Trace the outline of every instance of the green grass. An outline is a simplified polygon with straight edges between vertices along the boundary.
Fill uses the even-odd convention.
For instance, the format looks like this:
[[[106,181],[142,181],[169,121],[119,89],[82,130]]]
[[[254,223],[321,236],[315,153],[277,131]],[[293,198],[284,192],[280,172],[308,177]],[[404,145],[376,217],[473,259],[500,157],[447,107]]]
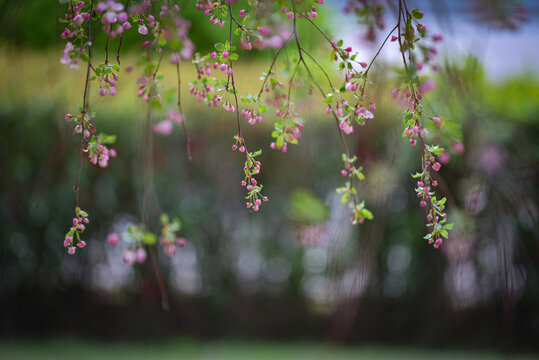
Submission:
[[[508,356],[493,352],[481,351],[443,350],[386,347],[380,346],[337,347],[315,343],[286,343],[231,341],[205,342],[189,341],[185,340],[154,343],[110,343],[65,339],[53,340],[16,340],[12,341],[4,340],[0,341],[0,360],[34,360],[57,360],[68,359],[73,360],[96,359],[102,360],[141,359],[149,360],[153,359],[208,360],[265,360],[282,359],[298,360],[307,359],[311,360],[384,359],[434,359],[472,359],[476,360],[487,359],[531,359],[536,357],[523,355],[514,355]]]

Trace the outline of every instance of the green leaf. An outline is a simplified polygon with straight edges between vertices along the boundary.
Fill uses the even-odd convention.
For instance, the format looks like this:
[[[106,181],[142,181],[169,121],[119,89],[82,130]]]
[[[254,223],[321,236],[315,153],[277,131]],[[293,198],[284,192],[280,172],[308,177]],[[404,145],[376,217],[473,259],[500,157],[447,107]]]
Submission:
[[[452,230],[453,228],[453,223],[449,223],[451,224],[447,224],[442,227],[444,229],[448,230]]]
[[[440,229],[440,235],[444,237],[445,238],[449,237],[448,236],[448,232],[447,231],[442,229],[441,231]]]
[[[294,221],[304,224],[320,223],[324,221],[328,218],[330,212],[328,207],[310,191],[305,189],[298,189],[293,191],[290,197],[290,202],[287,213],[289,218],[290,218]]]
[[[230,53],[229,56],[229,60],[234,61],[238,60],[239,59],[239,55],[236,53]]]
[[[168,224],[169,222],[169,218],[168,214],[163,213],[162,215],[161,213],[160,220],[161,224]]]
[[[330,104],[331,103],[333,98],[333,94],[327,94],[324,100],[325,105],[326,104]]]
[[[277,148],[282,148],[284,144],[284,140],[282,136],[279,136],[276,141]]]
[[[266,106],[264,104],[260,104],[258,107],[258,109],[259,113],[263,113],[267,111],[268,110]]]
[[[156,243],[157,241],[157,236],[154,234],[150,232],[145,232],[142,238],[143,243],[147,244],[148,245],[152,245]]]
[[[225,49],[225,45],[222,43],[219,43],[215,44],[215,49],[220,52],[223,52]]]
[[[369,220],[372,220],[373,218],[373,214],[367,209],[362,209],[360,212],[363,217]]]

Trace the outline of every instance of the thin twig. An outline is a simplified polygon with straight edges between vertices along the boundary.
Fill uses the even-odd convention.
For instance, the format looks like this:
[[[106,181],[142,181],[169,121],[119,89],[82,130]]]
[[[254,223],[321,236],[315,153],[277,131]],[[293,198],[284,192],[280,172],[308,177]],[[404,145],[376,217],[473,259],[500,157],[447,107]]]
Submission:
[[[178,83],[178,99],[177,104],[181,115],[183,120],[181,124],[183,129],[186,142],[186,149],[189,161],[192,161],[191,151],[190,140],[185,123],[185,119],[183,113],[181,101],[181,80],[180,73],[179,60],[176,64],[177,75]]]
[[[91,5],[90,13],[90,17],[87,28],[88,36],[88,63],[85,82],[83,98],[83,104],[81,114],[81,128],[84,124],[84,121],[88,106],[87,102],[90,74],[92,54],[93,41],[91,29],[91,17],[94,10],[94,0],[92,0]],[[76,207],[79,207],[79,203],[80,181],[83,159],[84,145],[85,141],[83,132],[81,136],[81,144],[79,152],[79,162],[76,180],[76,183],[74,189],[76,193]]]

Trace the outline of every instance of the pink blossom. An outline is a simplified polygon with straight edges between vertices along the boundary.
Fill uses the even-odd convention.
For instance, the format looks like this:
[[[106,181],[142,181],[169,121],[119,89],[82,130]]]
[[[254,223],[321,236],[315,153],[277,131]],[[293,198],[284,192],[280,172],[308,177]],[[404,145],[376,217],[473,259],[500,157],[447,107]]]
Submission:
[[[138,32],[143,35],[144,35],[148,34],[148,30],[146,26],[142,25],[140,27],[139,25]]]
[[[270,31],[270,27],[266,26],[261,26],[257,28],[257,31],[261,34],[265,36],[269,35],[271,30]]]
[[[451,147],[453,151],[457,154],[461,154],[464,153],[465,149],[465,147],[463,143],[459,141],[460,142],[455,142],[451,144]]]
[[[448,151],[444,151],[439,155],[439,159],[442,164],[448,164],[450,160],[450,155]]]
[[[122,257],[123,262],[129,265],[131,265],[135,262],[136,258],[136,257],[135,253],[131,250],[128,249],[124,251]]]
[[[184,123],[184,118],[183,114],[175,110],[170,110],[167,115],[167,119],[180,125]]]
[[[118,22],[123,23],[124,23],[128,20],[128,16],[126,12],[123,12],[121,13],[117,16]]]
[[[169,120],[164,120],[154,124],[153,129],[155,133],[163,135],[168,135],[172,132],[173,126],[172,122]]]
[[[136,259],[136,262],[140,263],[144,263],[147,257],[147,253],[146,252],[143,248],[138,248],[135,255]]]

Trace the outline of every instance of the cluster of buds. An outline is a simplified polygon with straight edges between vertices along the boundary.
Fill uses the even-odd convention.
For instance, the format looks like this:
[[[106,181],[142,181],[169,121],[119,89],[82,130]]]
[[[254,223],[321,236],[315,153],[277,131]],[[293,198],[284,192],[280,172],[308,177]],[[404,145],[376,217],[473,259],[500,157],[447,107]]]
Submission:
[[[91,16],[89,12],[84,10],[86,5],[84,1],[79,1],[74,4],[68,8],[68,12],[65,16],[65,20],[68,24],[60,35],[61,39],[82,39],[86,37],[85,31],[83,27],[83,22],[89,21]]]
[[[427,221],[427,226],[431,232],[424,237],[431,244],[433,244],[434,248],[438,248],[442,244],[443,238],[448,238],[448,230],[452,230],[453,224],[447,224],[447,215],[445,211],[446,198],[437,199],[435,195],[434,188],[438,186],[438,181],[432,178],[430,171],[439,171],[441,167],[440,163],[436,161],[436,157],[444,152],[444,149],[437,146],[430,146],[426,145],[422,163],[422,172],[411,176],[418,179],[415,190],[421,207],[428,208]]]
[[[268,198],[261,193],[263,186],[253,177],[258,174],[259,174],[261,165],[260,161],[255,160],[255,157],[261,155],[261,149],[253,153],[247,152],[246,160],[244,166],[244,174],[245,176],[241,183],[241,185],[245,187],[249,194],[245,197],[247,200],[246,206],[248,209],[252,208],[255,212],[259,211],[262,201],[267,202]]]
[[[197,10],[203,11],[205,16],[210,16],[210,20],[209,20],[211,24],[217,24],[221,28],[225,25],[224,21],[223,16],[227,14],[227,7],[226,2],[222,2],[218,1],[214,2],[206,0],[198,1],[196,6]]]
[[[189,89],[189,94],[196,96],[197,100],[201,102],[205,102],[208,107],[218,107],[222,99],[222,95],[219,95],[214,92],[214,85],[219,82],[214,78],[209,79],[207,78],[201,78],[200,80],[196,80],[190,83],[191,87]]]
[[[99,165],[102,169],[108,166],[109,159],[112,157],[116,157],[117,154],[115,149],[109,149],[105,144],[113,144],[116,139],[116,135],[106,135],[102,133],[96,136],[92,136],[92,139],[88,142],[87,151],[90,162],[95,165]]]
[[[340,129],[346,134],[350,134],[354,132],[354,128],[353,125],[354,121],[361,126],[365,125],[367,119],[373,119],[376,107],[374,103],[370,103],[367,110],[362,104],[358,103],[354,106],[350,106],[348,102],[344,100],[336,103],[335,108],[330,105],[334,94],[327,94],[325,101],[328,105],[326,109],[326,114],[330,114],[333,112],[338,117]]]
[[[78,53],[75,49],[74,45],[70,42],[67,42],[63,51],[63,55],[61,59],[60,58],[60,63],[65,64],[63,65],[68,65],[72,68],[79,68],[78,61]]]
[[[114,38],[118,35],[122,34],[124,30],[127,30],[131,28],[131,25],[128,21],[129,17],[126,11],[124,11],[124,5],[120,3],[116,2],[112,0],[106,1],[100,1],[96,7],[96,12],[101,15],[101,22],[104,26],[103,25],[103,30],[109,37]]]
[[[170,8],[166,5],[161,6],[161,11],[159,15],[160,17],[164,17],[168,14],[174,13],[172,12],[178,13],[180,10],[179,6],[176,4],[172,6],[172,9],[168,9]]]
[[[116,233],[112,233],[108,234],[107,239],[108,244],[112,246],[118,245],[121,239],[129,245],[124,250],[122,254],[122,261],[129,265],[141,264],[145,262],[147,258],[147,253],[144,247],[148,243],[155,243],[156,238],[154,234],[145,231],[143,226],[140,225],[128,224],[126,230],[121,236]]]
[[[77,243],[77,247],[82,248],[86,247],[86,242],[81,239],[81,235],[85,229],[85,224],[89,224],[89,214],[77,207],[75,210],[75,216],[72,221],[72,226],[66,234],[64,238],[64,247],[68,248],[68,254],[73,255],[76,250],[74,240],[76,239]]]
[[[229,101],[225,101],[227,102],[223,103],[223,107],[225,111],[232,112],[232,113],[236,111],[236,109],[234,105],[232,105]]]
[[[92,120],[95,114],[86,112],[82,110],[78,117],[68,113],[64,117],[66,121],[76,123],[74,130],[74,134],[82,134],[84,139],[87,144],[90,142],[91,138],[96,131],[95,125],[93,124]]]
[[[123,251],[122,258],[123,262],[130,265],[141,264],[145,262],[147,258],[147,254],[146,247],[157,244],[157,237],[154,233],[147,231],[143,225],[137,225],[129,223],[125,231],[120,235],[114,232],[107,235],[107,243],[112,246],[117,246],[121,240],[128,245]],[[181,227],[181,223],[179,219],[174,219],[171,223],[167,214],[162,214],[160,219],[162,228],[159,242],[164,248],[165,254],[172,257],[176,252],[176,247],[184,247],[186,242],[184,238],[175,236]]]
[[[162,100],[161,95],[158,91],[159,87],[158,80],[162,78],[162,75],[152,75],[148,76],[140,76],[137,80],[137,89],[138,87],[137,97],[143,98],[144,102],[149,103],[150,101],[154,101],[157,103],[161,103]]]
[[[169,256],[174,256],[176,253],[178,247],[183,248],[186,243],[185,239],[182,237],[178,237],[176,233],[181,229],[181,221],[176,218],[170,221],[168,214],[162,214],[160,219],[162,228],[161,231],[161,235],[159,238],[159,243],[163,246],[165,254]]]
[[[340,174],[348,179],[343,187],[337,188],[337,193],[342,194],[341,201],[344,204],[349,203],[349,205],[352,210],[352,216],[351,221],[353,225],[362,224],[364,223],[365,219],[370,220],[373,218],[372,214],[365,206],[364,200],[357,204],[356,197],[357,191],[353,184],[354,180],[361,181],[365,179],[362,166],[357,167],[353,164],[357,161],[357,156],[350,157],[345,154],[342,154],[342,158],[344,165]]]
[[[104,96],[108,94],[112,96],[116,95],[117,92],[116,87],[118,79],[118,74],[120,69],[118,65],[105,63],[106,64],[101,64],[95,68],[95,75],[92,79],[97,78],[99,83],[100,88],[99,93],[100,96]]]
[[[303,130],[304,126],[300,119],[296,117],[294,113],[288,108],[282,111],[279,108],[276,112],[277,119],[274,124],[274,129],[271,135],[276,141],[271,142],[270,147],[273,149],[279,150],[285,154],[287,151],[287,144],[297,144],[301,137],[301,130]]]
[[[253,125],[257,123],[261,123],[262,119],[262,117],[259,112],[255,112],[254,110],[244,109],[241,110],[241,115],[244,116],[245,119],[248,119],[248,123],[251,125]]]

